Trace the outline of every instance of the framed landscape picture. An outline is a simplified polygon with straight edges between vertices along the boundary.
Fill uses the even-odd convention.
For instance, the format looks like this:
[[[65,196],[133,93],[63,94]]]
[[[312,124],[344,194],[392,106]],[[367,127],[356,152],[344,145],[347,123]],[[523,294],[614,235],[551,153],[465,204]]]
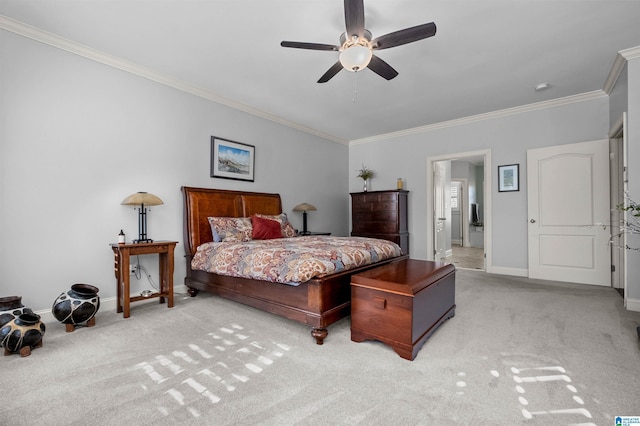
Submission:
[[[508,165],[498,166],[499,192],[519,191],[519,164]]]
[[[249,181],[254,182],[255,148],[254,146],[212,136],[211,139],[211,166],[210,176],[220,178],[232,179]]]

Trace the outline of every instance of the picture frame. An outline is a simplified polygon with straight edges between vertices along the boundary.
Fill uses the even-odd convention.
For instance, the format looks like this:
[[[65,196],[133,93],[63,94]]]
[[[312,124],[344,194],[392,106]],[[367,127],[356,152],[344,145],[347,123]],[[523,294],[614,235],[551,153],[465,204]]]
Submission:
[[[211,150],[210,177],[239,180],[254,182],[255,152],[255,146],[234,141],[214,136],[211,136]]]
[[[504,165],[498,166],[498,188],[499,192],[506,192],[519,191],[519,164],[512,164],[508,165]]]

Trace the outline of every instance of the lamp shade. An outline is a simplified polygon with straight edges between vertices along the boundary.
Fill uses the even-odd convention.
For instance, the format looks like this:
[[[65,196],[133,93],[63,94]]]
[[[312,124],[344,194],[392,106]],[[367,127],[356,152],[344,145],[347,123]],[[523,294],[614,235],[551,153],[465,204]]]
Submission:
[[[126,197],[121,203],[121,205],[142,205],[151,206],[160,205],[164,204],[162,200],[156,195],[145,192],[137,192]]]
[[[316,211],[317,209],[314,205],[307,203],[303,203],[296,205],[293,209],[293,211],[304,211],[302,212],[311,211]]]
[[[352,72],[356,72],[367,67],[372,57],[372,52],[370,48],[357,44],[356,44],[344,49],[340,54],[339,59],[344,68]]]

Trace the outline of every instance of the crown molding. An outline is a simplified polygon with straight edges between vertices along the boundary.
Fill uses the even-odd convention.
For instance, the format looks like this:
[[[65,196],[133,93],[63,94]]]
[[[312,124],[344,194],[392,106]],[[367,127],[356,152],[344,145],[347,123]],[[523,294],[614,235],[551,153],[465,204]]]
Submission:
[[[629,60],[636,59],[640,58],[640,46],[636,47],[619,51],[614,62],[606,80],[603,89],[609,96],[613,88],[626,64]]]
[[[490,120],[533,111],[587,101],[608,96],[603,90],[597,90],[591,92],[554,99],[521,106],[499,110],[495,111],[437,123],[429,125],[421,126],[390,133],[382,134],[350,141],[350,145],[356,145],[417,134],[424,133],[445,128],[468,124],[486,120]]]
[[[0,14],[0,29],[14,33],[85,58],[138,76],[155,82],[211,101],[297,130],[331,141],[346,145],[348,145],[348,141],[287,120],[280,117],[221,96],[205,89],[185,83],[169,76],[156,72],[148,68],[89,47],[29,25],[19,21]]]
[[[56,35],[0,14],[0,29],[8,31],[19,35],[103,64],[208,100],[318,137],[344,145],[355,145],[427,132],[435,130],[513,115],[541,109],[594,99],[609,95],[623,68],[628,60],[640,58],[640,46],[620,51],[617,55],[611,70],[602,90],[595,91],[517,107],[505,109],[447,121],[349,141],[296,123],[258,109],[224,97],[202,88],[181,81],[132,62],[125,60]]]

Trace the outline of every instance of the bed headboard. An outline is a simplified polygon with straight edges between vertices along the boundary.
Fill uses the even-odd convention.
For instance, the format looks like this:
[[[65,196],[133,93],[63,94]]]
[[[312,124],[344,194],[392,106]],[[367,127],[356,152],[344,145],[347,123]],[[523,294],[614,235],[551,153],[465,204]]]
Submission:
[[[182,186],[182,190],[184,197],[184,244],[187,255],[193,256],[198,246],[204,243],[213,241],[213,238],[208,218],[213,216],[224,217],[249,217],[256,213],[273,215],[280,214],[282,210],[280,195],[276,194],[189,187]]]

